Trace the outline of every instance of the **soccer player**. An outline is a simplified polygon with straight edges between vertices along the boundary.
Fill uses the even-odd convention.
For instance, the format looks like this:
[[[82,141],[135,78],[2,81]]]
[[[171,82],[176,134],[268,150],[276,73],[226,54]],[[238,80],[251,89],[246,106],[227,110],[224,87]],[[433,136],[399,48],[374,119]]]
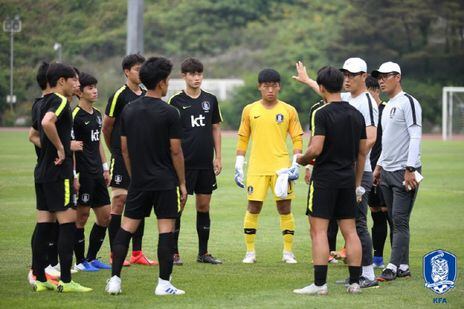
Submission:
[[[338,231],[338,227],[337,220],[331,219],[329,223],[328,231],[327,232],[329,245],[329,249],[331,253],[336,251],[336,243]],[[310,137],[313,130],[311,120],[314,111],[325,104],[324,100],[320,100],[311,106],[309,114],[309,129]],[[305,183],[309,185],[310,184],[311,172],[313,167],[312,163],[305,166]],[[329,255],[328,263],[337,264],[338,260],[331,255]],[[309,142],[308,146],[311,144]]]
[[[46,74],[50,63],[43,61],[38,69],[36,79],[42,93],[41,97],[34,100],[31,112],[31,120],[33,124],[29,131],[29,141],[34,145],[37,158],[38,159],[40,152],[40,134],[33,126],[37,127],[37,113],[44,96],[48,94],[50,90],[50,87],[46,78]],[[45,269],[47,279],[52,279],[57,286],[58,281],[54,280],[59,277],[60,273],[54,269],[52,265],[58,264],[58,256],[56,243],[57,237],[51,239],[47,255],[48,261],[48,265]],[[31,285],[33,285],[35,281],[32,271],[32,266],[28,276],[28,280]],[[58,224],[55,224],[51,233],[53,235],[57,235]],[[33,245],[33,241],[37,228],[37,224],[31,238],[31,249]]]
[[[251,152],[249,158],[250,162],[248,167],[246,183],[246,188],[248,196],[248,205],[244,220],[244,229],[246,248],[246,253],[243,263],[256,263],[255,240],[259,215],[269,187],[274,188],[278,178],[276,171],[290,167],[286,139],[289,133],[293,143],[293,160],[290,170],[289,179],[294,180],[298,178],[298,165],[296,161],[296,154],[301,154],[302,148],[302,139],[303,131],[301,127],[296,109],[292,106],[278,99],[281,79],[279,73],[272,69],[263,69],[258,76],[258,88],[261,94],[261,99],[244,107],[238,135],[235,170],[235,180],[238,186],[245,187],[243,181],[244,175],[243,168],[249,140],[251,137]],[[277,208],[280,215],[280,227],[282,232],[284,245],[282,261],[293,264],[297,262],[292,250],[295,227],[294,217],[291,212],[291,200],[295,198],[293,183],[289,181],[286,197],[278,197],[273,190]]]
[[[422,112],[420,103],[410,95],[403,91],[401,83],[402,76],[400,67],[397,63],[385,62],[376,70],[371,75],[377,78],[382,92],[390,98],[382,113],[382,151],[374,173],[375,184],[380,184],[385,201],[388,209],[388,213],[393,222],[393,237],[390,261],[377,280],[384,281],[390,281],[400,277],[411,277],[409,266],[409,242],[410,238],[409,223],[412,210],[417,194],[419,186],[416,174],[421,172],[420,147],[422,132]]]
[[[374,251],[373,262],[375,268],[384,268],[383,253],[385,243],[387,236],[387,222],[390,227],[390,231],[392,231],[393,224],[388,214],[387,208],[380,187],[376,185],[374,185],[369,193],[368,203],[370,207],[373,224],[371,231]],[[371,94],[378,106],[379,112],[379,119],[377,129],[377,136],[376,141],[371,151],[370,158],[372,170],[374,170],[381,153],[382,130],[381,119],[383,110],[386,104],[380,97],[380,87],[377,79],[370,75],[366,79],[366,85],[368,90]],[[392,236],[392,232],[390,234],[390,240]]]
[[[101,269],[111,269],[111,267],[98,260],[96,256],[105,238],[106,230],[110,220],[111,207],[107,187],[110,181],[109,169],[100,136],[102,123],[102,116],[99,110],[92,106],[98,100],[97,79],[91,75],[81,72],[79,76],[80,87],[79,92],[79,103],[72,112],[73,120],[73,139],[83,141],[83,150],[75,153],[75,186],[79,188],[77,204],[76,237],[76,243],[74,249],[76,257],[76,268],[83,271],[97,271]],[[96,217],[96,221],[93,226],[90,236],[87,257],[84,257],[85,243],[84,228],[90,213],[92,207]]]
[[[130,239],[143,218],[149,215],[153,208],[157,218],[159,236],[158,247],[159,273],[158,285],[155,290],[155,295],[178,295],[186,293],[174,287],[171,282],[171,275],[173,267],[174,231],[176,219],[184,207],[187,197],[181,141],[182,127],[178,110],[174,107],[161,100],[167,93],[172,64],[168,59],[154,57],[148,59],[142,66],[140,70],[140,77],[147,90],[147,95],[128,104],[121,115],[121,147],[128,173],[131,179],[122,225],[116,236],[113,246],[113,255],[112,276],[107,283],[106,290],[109,294],[119,294],[121,290],[121,270],[127,251]]]
[[[341,70],[344,76],[344,88],[346,92],[341,94],[343,100],[348,102],[358,110],[364,117],[366,126],[367,144],[368,149],[371,149],[375,142],[377,132],[376,128],[378,120],[378,108],[366,87],[365,80],[367,76],[367,65],[365,61],[360,58],[350,58],[345,61]],[[356,228],[363,248],[362,261],[363,270],[360,283],[362,288],[377,286],[378,284],[375,279],[372,256],[372,240],[367,227],[368,199],[368,194],[362,194],[362,199],[356,209]],[[310,79],[303,64],[300,62],[296,64],[298,75],[293,78],[299,81],[306,84],[319,94],[319,87],[314,80]],[[365,192],[369,192],[373,182],[372,171],[368,155],[364,169],[361,193]]]
[[[34,174],[36,187],[37,209],[37,228],[33,243],[33,273],[37,279],[34,285],[34,290],[38,292],[56,288],[46,280],[44,269],[47,265],[47,251],[52,229],[56,219],[59,223],[58,252],[59,256],[61,273],[58,288],[58,292],[88,292],[92,290],[71,280],[71,269],[73,249],[75,238],[75,223],[76,217],[75,206],[71,198],[73,193],[72,178],[72,166],[71,141],[72,119],[71,110],[66,97],[72,95],[73,89],[79,81],[75,70],[71,67],[63,64],[55,63],[49,65],[46,76],[50,87],[50,93],[45,96],[37,111],[37,120],[34,124],[34,129],[40,133],[40,153]]]
[[[102,130],[106,144],[112,155],[110,168],[112,177],[110,185],[112,189],[111,208],[111,219],[109,227],[110,248],[121,225],[121,217],[126,200],[130,179],[125,166],[121,152],[120,139],[120,116],[126,104],[144,95],[145,91],[139,86],[140,82],[139,73],[140,68],[145,59],[144,57],[138,54],[132,54],[125,57],[122,62],[122,68],[127,80],[126,84],[121,87],[109,98],[104,117]],[[124,265],[128,267],[131,263],[133,264],[152,265],[157,263],[145,257],[142,251],[142,242],[144,227],[144,221],[143,219],[138,231],[133,235],[132,244],[132,254],[130,260],[130,264],[127,260]]]
[[[44,97],[45,96],[50,93],[50,87],[46,75],[50,63],[43,61],[39,67],[36,78],[39,86],[42,92],[42,96],[34,100],[32,107],[31,118],[32,125],[29,132],[29,141],[34,144],[36,153],[38,160],[40,153],[40,133],[33,127],[38,127],[37,122],[41,119],[37,119],[40,115],[39,109]],[[46,278],[57,284],[59,283],[56,280],[60,275],[58,260],[57,241],[58,241],[59,223],[56,221],[50,232],[50,238],[47,256],[49,265],[45,268]],[[82,141],[71,141],[71,151],[82,151]],[[28,275],[28,280],[32,286],[33,282],[34,284],[35,278],[32,273],[32,268]],[[36,231],[35,228],[31,240],[31,248],[32,246]],[[71,273],[75,273],[78,271],[71,268]]]
[[[349,269],[349,281],[347,287],[347,293],[360,293],[359,281],[361,272],[361,244],[355,228],[356,192],[360,185],[367,151],[366,142],[366,133],[363,115],[347,102],[343,101],[340,94],[343,84],[344,77],[340,71],[332,67],[324,67],[318,71],[317,81],[320,93],[328,104],[322,106],[313,113],[311,120],[313,124],[311,143],[305,154],[297,159],[298,163],[304,165],[316,159],[309,188],[307,211],[309,218],[312,246],[312,254],[314,266],[314,283],[303,288],[294,290],[298,294],[325,295],[329,292],[326,284],[329,249],[327,238],[327,231],[330,218],[336,218],[345,239]]]
[[[186,84],[186,89],[174,95],[168,102],[179,110],[181,117],[183,130],[182,141],[183,152],[185,160],[187,192],[191,195],[195,192],[197,213],[196,226],[199,244],[197,263],[223,264],[220,260],[208,253],[208,244],[211,222],[209,213],[212,193],[217,187],[216,178],[222,170],[221,155],[221,132],[220,125],[222,118],[216,96],[201,89],[203,78],[203,65],[197,58],[186,58],[181,65],[181,72]],[[176,221],[174,265],[182,265],[178,249],[178,242],[181,216]]]

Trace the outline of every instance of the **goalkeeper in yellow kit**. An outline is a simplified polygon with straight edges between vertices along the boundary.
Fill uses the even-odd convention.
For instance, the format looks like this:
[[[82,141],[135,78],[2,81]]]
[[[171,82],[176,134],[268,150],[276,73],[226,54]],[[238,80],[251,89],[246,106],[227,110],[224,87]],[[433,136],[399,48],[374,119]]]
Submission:
[[[302,153],[302,137],[303,133],[296,109],[287,103],[281,101],[277,99],[280,89],[280,76],[278,72],[272,69],[264,69],[258,74],[258,88],[261,94],[261,99],[246,106],[243,110],[238,136],[237,153],[235,168],[235,181],[239,187],[245,188],[243,167],[248,144],[251,137],[251,152],[249,158],[246,186],[248,197],[248,205],[244,220],[244,229],[247,252],[243,263],[256,263],[255,242],[256,233],[258,222],[258,216],[260,212],[269,187],[272,188],[280,218],[280,225],[283,235],[284,247],[282,260],[287,263],[297,263],[292,249],[295,224],[291,209],[291,200],[295,198],[292,181],[297,179],[299,175],[299,167],[296,161],[296,154]],[[293,162],[290,166],[290,160],[286,142],[287,135],[291,136],[293,144]],[[278,170],[282,177],[277,175]]]

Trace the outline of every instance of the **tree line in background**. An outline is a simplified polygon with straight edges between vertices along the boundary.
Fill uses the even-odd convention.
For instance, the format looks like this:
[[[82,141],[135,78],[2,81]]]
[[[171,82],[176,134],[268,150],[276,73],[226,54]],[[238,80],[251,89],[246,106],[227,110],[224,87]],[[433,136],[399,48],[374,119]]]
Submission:
[[[460,0],[435,1],[431,0],[329,0],[267,0],[219,0],[161,0],[155,1],[145,0],[144,29],[145,56],[163,55],[172,59],[176,65],[173,77],[179,77],[179,64],[186,56],[196,56],[205,63],[205,78],[239,77],[245,80],[245,85],[237,90],[231,100],[221,103],[226,127],[234,130],[238,127],[241,111],[244,105],[257,99],[256,79],[258,71],[265,67],[272,67],[280,71],[282,78],[281,98],[295,106],[299,112],[302,124],[307,124],[309,107],[319,99],[315,93],[291,80],[296,60],[303,60],[313,76],[320,67],[326,65],[341,66],[347,57],[359,56],[367,61],[369,71],[377,68],[382,61],[393,60],[402,66],[404,88],[420,100],[423,107],[425,130],[430,130],[440,123],[441,87],[451,85],[462,85],[464,78],[464,2]],[[23,31],[15,36],[15,93],[20,101],[12,114],[6,105],[5,98],[9,90],[9,35],[0,35],[0,118],[2,125],[12,125],[17,117],[28,116],[32,99],[40,94],[35,81],[35,72],[41,60],[54,61],[53,43],[60,42],[63,46],[63,60],[95,75],[99,80],[100,99],[99,106],[104,107],[108,96],[124,81],[119,63],[125,52],[127,1],[104,0],[59,1],[55,0],[4,0],[0,6],[0,17],[20,15],[23,23]]]

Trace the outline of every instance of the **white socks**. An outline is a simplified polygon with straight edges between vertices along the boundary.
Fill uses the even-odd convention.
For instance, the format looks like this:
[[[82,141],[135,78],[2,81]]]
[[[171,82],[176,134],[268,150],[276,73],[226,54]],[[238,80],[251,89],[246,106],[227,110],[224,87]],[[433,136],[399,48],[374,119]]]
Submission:
[[[405,271],[409,270],[409,265],[407,264],[400,264],[399,268],[401,271]]]
[[[391,263],[389,263],[386,268],[391,270],[396,273],[397,271],[397,266]]]
[[[374,269],[373,265],[368,265],[370,266],[362,266],[362,276],[372,281],[375,280],[375,276]]]

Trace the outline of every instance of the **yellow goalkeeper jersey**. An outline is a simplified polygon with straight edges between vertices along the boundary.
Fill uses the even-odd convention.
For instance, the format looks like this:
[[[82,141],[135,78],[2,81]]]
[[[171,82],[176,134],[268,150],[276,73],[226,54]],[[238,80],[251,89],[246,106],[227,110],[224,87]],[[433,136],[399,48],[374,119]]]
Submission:
[[[266,108],[260,100],[244,107],[242,114],[240,127],[238,133],[239,137],[237,146],[237,150],[246,151],[250,137],[251,139],[251,151],[249,156],[248,175],[275,175],[276,171],[282,168],[286,168],[290,166],[289,154],[286,143],[287,133],[292,138],[293,146],[293,150],[302,150],[302,138],[303,132],[296,109],[292,106],[280,100],[271,108]]]

